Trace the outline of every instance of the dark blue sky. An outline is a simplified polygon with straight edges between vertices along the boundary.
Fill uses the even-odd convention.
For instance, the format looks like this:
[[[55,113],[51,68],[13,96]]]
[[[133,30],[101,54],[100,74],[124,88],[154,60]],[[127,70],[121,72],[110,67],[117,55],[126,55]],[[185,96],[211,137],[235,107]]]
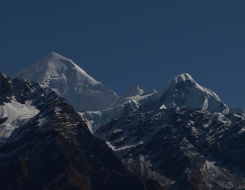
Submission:
[[[160,89],[166,86],[169,80],[180,73],[187,72],[200,84],[216,92],[230,106],[245,108],[245,90],[244,86],[245,70],[245,0],[210,0],[206,1],[188,0],[145,1],[135,0],[125,1],[61,0],[44,0],[40,1],[26,0],[0,0],[0,70],[11,75],[35,63],[51,51],[54,51],[71,59],[97,80],[102,82],[106,87],[121,94],[136,83],[145,89],[152,87]]]

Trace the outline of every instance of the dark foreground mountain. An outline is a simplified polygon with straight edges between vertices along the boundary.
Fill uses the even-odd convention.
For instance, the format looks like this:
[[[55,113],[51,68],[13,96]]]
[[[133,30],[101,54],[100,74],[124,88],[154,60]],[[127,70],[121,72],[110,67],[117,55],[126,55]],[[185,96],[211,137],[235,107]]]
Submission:
[[[113,121],[98,129],[96,135],[104,138],[115,152],[120,156],[126,166],[132,173],[144,176],[159,181],[163,187],[173,189],[245,189],[245,119],[244,115],[238,114],[232,114],[212,113],[198,109],[187,107],[182,108],[158,109],[144,113],[136,114],[132,114]]]
[[[47,189],[65,189],[98,190],[119,189],[123,190],[128,189],[159,189],[159,186],[151,180],[146,181],[143,177],[134,177],[128,172],[112,150],[107,145],[105,142],[96,138],[91,134],[86,125],[70,105],[53,91],[37,82],[29,82],[18,78],[12,80],[4,74],[0,73],[0,127],[3,134],[1,139],[0,152],[0,189],[7,190],[20,190],[25,189],[30,190]]]

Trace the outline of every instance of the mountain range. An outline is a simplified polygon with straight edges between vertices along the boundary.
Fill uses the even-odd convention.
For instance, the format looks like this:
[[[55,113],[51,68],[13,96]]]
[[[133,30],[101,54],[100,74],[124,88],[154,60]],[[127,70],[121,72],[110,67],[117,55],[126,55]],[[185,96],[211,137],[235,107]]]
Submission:
[[[31,67],[19,72],[14,79],[1,72],[0,77],[0,189],[128,189],[245,189],[245,119],[244,110],[231,108],[224,103],[216,93],[200,85],[187,73],[180,74],[169,81],[166,87],[158,91],[152,89],[145,91],[137,84],[120,96],[104,87],[102,83],[97,81],[72,61],[52,51],[40,61]]]

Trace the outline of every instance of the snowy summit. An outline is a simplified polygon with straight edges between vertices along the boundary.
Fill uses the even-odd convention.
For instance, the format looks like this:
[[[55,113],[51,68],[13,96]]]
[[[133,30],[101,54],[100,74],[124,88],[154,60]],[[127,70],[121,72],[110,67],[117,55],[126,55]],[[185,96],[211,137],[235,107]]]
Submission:
[[[169,82],[171,83],[169,84],[174,84],[172,83],[176,84],[182,82],[189,81],[187,80],[192,81],[194,81],[192,77],[187,73],[182,73],[184,74],[181,74],[177,76]]]
[[[184,73],[177,76],[173,78],[165,89],[162,98],[161,96],[161,101],[164,106],[168,108],[174,107],[178,107],[189,106],[195,108],[199,108],[205,111],[216,112],[228,113],[230,111],[229,110],[228,106],[223,103],[218,95],[214,92],[198,84],[188,73]]]
[[[82,69],[73,62],[72,60],[62,56],[54,52],[51,52],[43,59],[39,62],[31,67],[19,73],[17,76],[29,80],[36,80],[50,87],[60,95],[68,100],[68,102],[72,104],[77,111],[81,111],[88,110],[92,111],[104,109],[109,106],[117,100],[117,95],[112,91],[105,88],[101,83],[97,81],[89,75]]]

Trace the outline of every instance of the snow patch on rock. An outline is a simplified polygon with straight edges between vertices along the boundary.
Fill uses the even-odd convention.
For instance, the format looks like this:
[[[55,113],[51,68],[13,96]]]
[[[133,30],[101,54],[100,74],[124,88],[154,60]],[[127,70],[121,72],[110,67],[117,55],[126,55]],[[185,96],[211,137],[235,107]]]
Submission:
[[[29,121],[32,118],[39,113],[39,110],[35,108],[35,107],[30,104],[33,102],[29,101],[26,101],[25,104],[22,104],[16,101],[17,100],[13,100],[9,103],[5,103],[5,104],[0,106],[0,118],[6,118],[6,120],[2,123],[0,125],[0,137],[2,138],[6,138],[10,136],[13,130]]]

